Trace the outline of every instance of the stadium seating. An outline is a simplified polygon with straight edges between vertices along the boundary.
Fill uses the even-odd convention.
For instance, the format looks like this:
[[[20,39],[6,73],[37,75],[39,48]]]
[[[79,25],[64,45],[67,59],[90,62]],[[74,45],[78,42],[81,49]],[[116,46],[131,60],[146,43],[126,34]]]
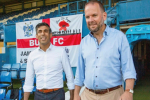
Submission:
[[[10,68],[11,74],[12,79],[18,79],[19,77],[19,75],[20,63],[15,63],[17,64],[13,64],[11,70]]]
[[[2,68],[1,67],[0,71],[10,71],[11,67],[11,64],[4,64]]]
[[[3,100],[5,98],[6,90],[4,89],[0,89],[0,100]]]
[[[3,100],[12,100],[11,95],[11,93],[16,92],[17,93],[18,93],[18,89],[17,89],[11,89],[7,91],[6,95]],[[23,98],[22,94],[22,90],[19,89],[19,94],[18,95],[16,94],[14,95],[13,93],[14,96],[20,98],[16,100],[22,100],[22,96]],[[17,99],[12,99],[15,100]],[[17,92],[15,91],[17,90]],[[0,98],[0,100],[1,100],[1,99]]]
[[[8,90],[6,94],[5,100],[6,99],[10,99],[11,91],[12,90]]]
[[[12,100],[12,98],[11,98],[11,93],[12,93],[12,91],[15,92],[15,90],[17,90],[17,92],[16,93],[18,93],[18,89],[12,89],[7,91],[7,93],[6,93],[6,97],[4,98],[4,100]],[[22,100],[22,97],[24,97],[22,96],[22,90],[19,89],[19,94],[18,95],[16,94],[13,96],[18,97],[19,99],[17,99],[17,100]],[[14,91],[13,90],[14,90]],[[16,96],[17,95],[17,96]],[[16,100],[16,99],[15,100]]]
[[[19,75],[19,79],[24,79],[26,74],[26,68],[27,64],[22,64],[21,68],[20,66]]]
[[[2,71],[1,74],[0,80],[1,84],[0,82],[0,88],[7,87],[7,88],[11,86],[12,88],[12,81],[11,76],[11,72]]]

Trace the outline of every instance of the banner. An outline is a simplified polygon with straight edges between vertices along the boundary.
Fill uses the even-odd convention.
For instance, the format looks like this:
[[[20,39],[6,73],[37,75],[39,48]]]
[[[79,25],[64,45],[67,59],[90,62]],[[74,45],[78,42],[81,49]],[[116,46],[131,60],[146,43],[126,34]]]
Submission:
[[[78,50],[82,35],[82,24],[83,16],[84,15],[80,14],[79,15],[65,16],[53,18],[38,20],[22,22],[16,23],[16,35],[17,43],[16,41],[17,47],[17,63],[27,63],[27,60],[29,53],[39,46],[39,43],[37,39],[36,38],[36,32],[35,28],[38,23],[45,22],[49,24],[52,30],[53,36],[51,39],[51,43],[56,46],[60,46],[66,50],[66,54],[67,53],[72,67],[76,67],[77,65],[78,54]]]

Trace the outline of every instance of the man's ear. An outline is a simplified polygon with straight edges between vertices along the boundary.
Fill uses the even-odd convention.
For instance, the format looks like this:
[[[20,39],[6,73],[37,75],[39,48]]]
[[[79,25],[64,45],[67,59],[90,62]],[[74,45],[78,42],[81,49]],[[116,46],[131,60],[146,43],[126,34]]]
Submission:
[[[103,16],[104,22],[107,18],[107,13],[105,12],[103,12]]]

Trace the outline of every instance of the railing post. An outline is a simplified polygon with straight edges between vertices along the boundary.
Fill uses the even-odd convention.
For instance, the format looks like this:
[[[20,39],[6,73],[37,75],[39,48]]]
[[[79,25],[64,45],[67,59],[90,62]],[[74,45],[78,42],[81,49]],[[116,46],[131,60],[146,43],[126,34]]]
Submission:
[[[111,8],[111,0],[109,0],[109,8]]]
[[[116,19],[117,23],[116,26],[117,24],[117,29],[120,30],[119,19],[119,5],[116,7],[117,11],[117,18]]]
[[[78,7],[79,1],[77,1],[77,12],[78,14],[78,9],[79,5]]]
[[[69,14],[69,3],[67,3],[67,14]]]
[[[4,44],[5,49],[7,46],[7,42],[4,40],[6,39],[5,34],[5,25],[3,25],[4,34],[3,32],[4,36],[3,42]]]
[[[58,13],[60,17],[60,4],[58,4]]]
[[[45,6],[45,0],[43,0],[43,6]]]

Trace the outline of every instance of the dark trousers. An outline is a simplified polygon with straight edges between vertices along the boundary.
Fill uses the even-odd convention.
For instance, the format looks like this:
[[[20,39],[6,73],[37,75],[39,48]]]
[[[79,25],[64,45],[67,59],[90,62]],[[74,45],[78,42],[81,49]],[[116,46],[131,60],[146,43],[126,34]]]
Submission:
[[[59,90],[47,93],[43,93],[38,91],[37,89],[34,96],[34,100],[65,100],[65,93],[63,88],[59,89]]]

